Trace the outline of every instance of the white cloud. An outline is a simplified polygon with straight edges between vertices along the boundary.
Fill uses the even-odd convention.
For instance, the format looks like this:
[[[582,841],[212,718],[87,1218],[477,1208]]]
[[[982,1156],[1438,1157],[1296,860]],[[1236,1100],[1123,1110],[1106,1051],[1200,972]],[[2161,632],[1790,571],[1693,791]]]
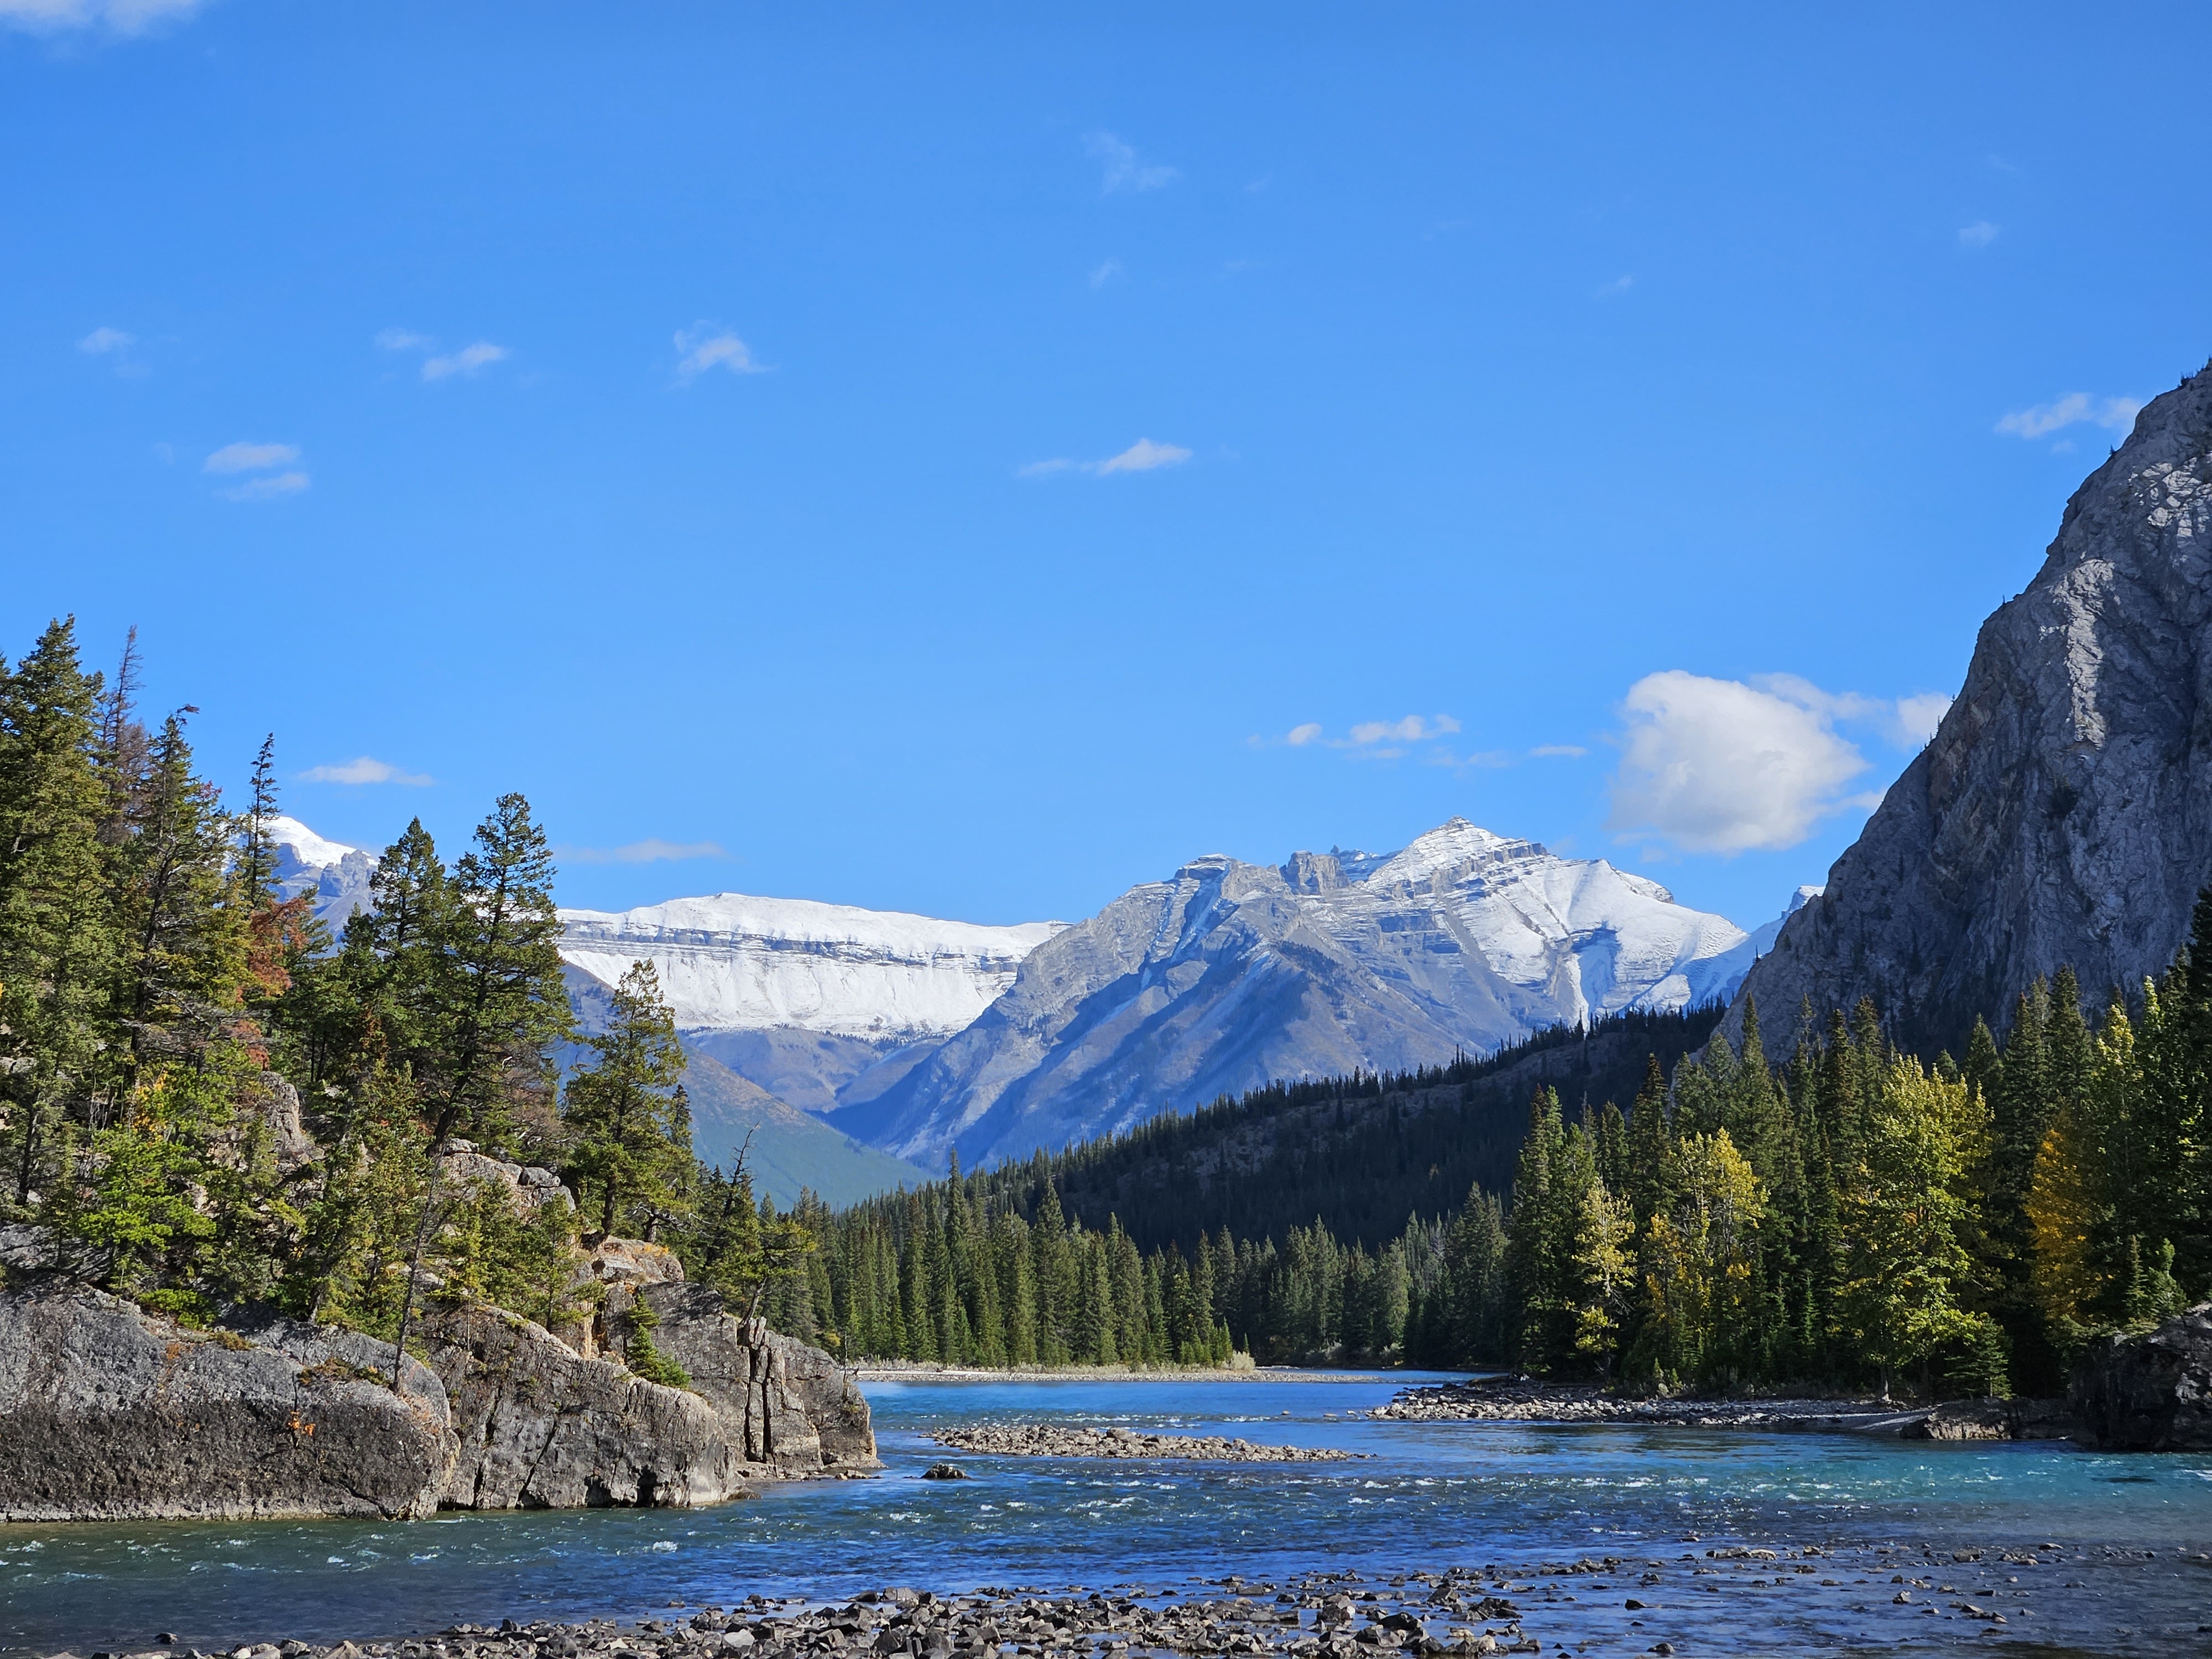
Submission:
[[[1954,701],[1949,695],[1929,692],[1898,699],[1895,707],[1895,738],[1905,747],[1918,747],[1931,740],[1941,720]]]
[[[1982,220],[1960,228],[1957,233],[1959,243],[1963,247],[1978,249],[1988,246],[1999,236],[2001,228],[1993,222]]]
[[[1087,136],[1085,141],[1086,152],[1103,163],[1103,193],[1139,192],[1164,186],[1177,179],[1177,169],[1170,166],[1141,166],[1133,148],[1111,132],[1097,131]]]
[[[477,341],[451,355],[428,358],[422,366],[422,378],[427,381],[434,381],[457,374],[472,377],[483,368],[507,358],[511,355],[507,349],[486,341]]]
[[[1845,798],[1843,787],[1869,768],[1856,747],[1834,731],[1832,723],[1850,699],[1830,696],[1795,677],[1765,677],[1759,686],[1667,670],[1647,676],[1632,686],[1624,704],[1628,726],[1614,779],[1609,827],[1624,837],[1657,837],[1686,852],[1723,854],[1786,848],[1803,842],[1820,818],[1865,801]]]
[[[295,470],[278,474],[251,479],[234,488],[221,492],[226,499],[236,501],[252,501],[275,499],[304,491],[309,487],[311,480],[307,472]]]
[[[638,864],[726,857],[725,848],[713,842],[677,843],[657,838],[650,838],[611,848],[564,847],[555,849],[556,857],[572,863],[595,864]]]
[[[1190,459],[1193,452],[1188,448],[1171,444],[1158,444],[1142,437],[1124,452],[1096,464],[1092,470],[1101,476],[1121,472],[1139,472],[1180,464]]]
[[[388,784],[412,787],[428,787],[434,781],[426,775],[410,773],[388,763],[363,755],[345,763],[313,766],[300,775],[303,781],[356,786]]]
[[[1416,742],[1458,732],[1461,729],[1459,721],[1447,714],[1426,717],[1413,714],[1395,721],[1366,721],[1352,726],[1349,735],[1352,745],[1364,747],[1387,742]]]
[[[298,447],[282,443],[257,443],[240,441],[222,447],[207,456],[203,470],[212,474],[230,474],[261,471],[293,462],[300,457]]]
[[[1632,274],[1625,274],[1601,286],[1596,291],[1598,297],[1605,298],[1618,297],[1626,295],[1633,287],[1637,279]]]
[[[1119,259],[1109,258],[1093,270],[1089,276],[1089,285],[1094,289],[1102,289],[1122,272],[1123,268]]]
[[[1528,752],[1534,757],[1580,758],[1588,756],[1589,750],[1585,747],[1570,744],[1545,744],[1532,748]]]
[[[0,0],[0,23],[33,32],[50,33],[100,26],[118,35],[136,35],[165,21],[187,17],[197,9],[200,0]]]
[[[700,321],[689,329],[678,331],[672,338],[680,355],[676,371],[686,383],[718,367],[737,375],[766,372],[765,367],[754,362],[748,345],[733,332],[708,322]]]
[[[1307,746],[1319,740],[1322,737],[1323,728],[1318,722],[1305,722],[1294,726],[1288,733],[1285,740],[1290,746]]]
[[[1054,458],[1028,464],[1017,470],[1017,477],[1038,477],[1073,471],[1102,477],[1121,473],[1144,472],[1182,464],[1192,458],[1192,450],[1177,445],[1159,443],[1141,436],[1135,443],[1116,455],[1094,461],[1078,461],[1065,458]]]
[[[381,330],[375,337],[375,344],[382,349],[392,351],[428,350],[434,347],[435,342],[428,337],[396,327]]]
[[[111,327],[102,326],[94,330],[77,342],[78,349],[88,355],[100,356],[121,353],[136,343],[135,337],[128,332]],[[7,0],[0,0],[0,5],[4,5]]]
[[[2078,392],[2065,394],[2047,404],[2007,414],[1996,424],[1996,432],[2033,440],[2079,422],[2090,422],[2110,430],[2125,433],[2143,405],[2140,400],[2124,397],[2100,397]]]

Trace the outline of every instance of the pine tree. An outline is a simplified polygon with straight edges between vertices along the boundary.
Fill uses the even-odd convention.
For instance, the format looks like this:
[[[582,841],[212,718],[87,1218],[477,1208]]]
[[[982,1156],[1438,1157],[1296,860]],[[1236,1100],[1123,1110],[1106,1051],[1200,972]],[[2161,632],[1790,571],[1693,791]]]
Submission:
[[[78,665],[73,620],[54,623],[12,674],[0,661],[0,1144],[7,1162],[0,1197],[27,1207],[60,1170],[64,1134],[73,1110],[91,1110],[101,1084],[111,990],[119,946],[106,887],[100,834],[105,812],[95,722],[100,685]]]
[[[599,1232],[612,1233],[623,1217],[643,1214],[647,1237],[684,1211],[679,1188],[692,1164],[688,1116],[680,1095],[685,1060],[652,961],[641,958],[626,971],[614,991],[605,1030],[584,1040],[597,1059],[569,1078],[562,1112],[570,1148],[562,1173],[586,1213],[596,1211]]]

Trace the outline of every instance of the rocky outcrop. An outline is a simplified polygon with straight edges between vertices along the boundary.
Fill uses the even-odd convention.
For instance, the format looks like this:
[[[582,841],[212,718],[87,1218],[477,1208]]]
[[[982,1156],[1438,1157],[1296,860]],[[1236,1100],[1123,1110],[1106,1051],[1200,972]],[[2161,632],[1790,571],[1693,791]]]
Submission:
[[[652,1310],[651,1340],[659,1353],[684,1368],[692,1390],[720,1413],[731,1443],[745,1462],[785,1474],[878,1468],[868,1408],[851,1376],[821,1351],[768,1330],[764,1323],[728,1313],[719,1293],[706,1285],[662,1282],[610,1297],[607,1320],[609,1346],[620,1350],[630,1338],[641,1304]]]
[[[2078,1364],[2069,1398],[2084,1439],[2109,1449],[2153,1451],[2212,1451],[2212,1303],[2195,1307],[2144,1334],[2105,1339],[2091,1348]]]
[[[1790,920],[1743,983],[1727,1030],[1737,1033],[1744,998],[1755,997],[1770,1018],[1792,1018],[1805,998],[1820,1012],[1875,996],[1908,1047],[1954,1048],[1978,1013],[1998,1018],[2034,976],[2070,964],[2090,995],[2164,969],[2187,933],[2195,895],[2212,875],[2212,369],[2148,404],[2127,441],[2075,494],[2034,580],[1983,625],[1960,696],[1830,873],[1826,891]]]
[[[496,1308],[476,1304],[434,1311],[423,1323],[423,1337],[448,1401],[459,1452],[440,1499],[450,1507],[487,1510],[626,1505],[685,1507],[720,1502],[743,1491],[751,1474],[719,1412],[700,1395],[643,1381],[612,1361],[582,1358],[540,1326]]]
[[[507,1197],[519,1213],[529,1218],[548,1205],[574,1210],[574,1199],[556,1173],[549,1169],[507,1163],[477,1152],[473,1144],[465,1140],[448,1140],[438,1159],[441,1176],[447,1183],[487,1183]]]
[[[265,1316],[234,1317],[232,1329],[193,1332],[115,1297],[47,1273],[0,1297],[0,1521],[250,1516],[420,1516],[439,1507],[489,1510],[616,1505],[697,1506],[744,1495],[754,1483],[878,1468],[867,1409],[850,1376],[822,1352],[726,1313],[713,1291],[683,1284],[674,1257],[658,1247],[610,1239],[592,1256],[607,1291],[596,1338],[618,1355],[635,1330],[640,1304],[652,1307],[656,1346],[692,1374],[690,1389],[644,1381],[617,1359],[587,1356],[538,1325],[494,1306],[432,1301],[414,1328],[432,1364],[408,1359],[400,1394],[389,1388],[392,1346],[356,1334]],[[38,1255],[42,1239],[9,1237],[11,1253]]]
[[[191,1331],[99,1291],[52,1279],[0,1297],[0,1521],[169,1517],[421,1516],[434,1509],[455,1457],[443,1389],[429,1369],[410,1360],[401,1395],[388,1388],[391,1346],[335,1329],[269,1320],[247,1335]]]

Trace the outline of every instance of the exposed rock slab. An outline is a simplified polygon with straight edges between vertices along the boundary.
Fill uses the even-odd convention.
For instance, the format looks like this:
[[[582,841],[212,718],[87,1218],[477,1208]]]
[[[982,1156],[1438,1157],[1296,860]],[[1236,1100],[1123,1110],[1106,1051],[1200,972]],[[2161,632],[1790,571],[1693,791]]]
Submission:
[[[1960,696],[1829,875],[1826,891],[1784,924],[1774,947],[1747,975],[1726,1029],[1737,1035],[1744,997],[1755,997],[1770,1021],[1794,1018],[1804,998],[1820,1012],[1875,996],[1907,1048],[1956,1047],[1978,1013],[2000,1018],[2033,977],[2071,964],[2091,996],[2163,969],[2186,936],[2194,896],[2212,874],[2212,371],[2202,372],[2143,408],[2127,441],[2076,490],[2033,580],[1983,624]]]
[[[449,1403],[459,1454],[441,1497],[449,1506],[480,1510],[624,1505],[690,1506],[720,1502],[744,1491],[750,1471],[714,1407],[696,1394],[643,1381],[610,1360],[585,1358],[537,1324],[495,1308],[475,1304],[433,1311],[422,1331]]]
[[[0,1521],[160,1517],[421,1516],[433,1510],[455,1459],[443,1388],[427,1367],[409,1360],[401,1396],[385,1385],[392,1351],[356,1334],[272,1320],[246,1337],[193,1332],[100,1291],[51,1279],[0,1297]]]
[[[2082,1357],[2073,1382],[2069,1400],[2085,1436],[2097,1445],[2113,1449],[2154,1451],[2212,1451],[2212,1303],[2195,1307],[2143,1334],[2105,1339]]]

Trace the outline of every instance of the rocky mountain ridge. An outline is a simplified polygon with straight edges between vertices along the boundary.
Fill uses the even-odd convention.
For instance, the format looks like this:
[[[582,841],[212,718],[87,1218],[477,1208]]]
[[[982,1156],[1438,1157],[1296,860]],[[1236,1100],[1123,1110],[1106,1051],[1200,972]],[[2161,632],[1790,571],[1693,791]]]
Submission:
[[[1767,1010],[1828,1009],[1875,996],[1903,1042],[1930,1053],[1960,1044],[1977,1014],[1999,1021],[2031,979],[2070,964],[2092,999],[2164,968],[2185,938],[2195,895],[2212,876],[2212,368],[2146,404],[2125,442],[2076,489],[2033,580],[1982,625],[1960,695],[1830,873],[1825,893],[1787,922],[1771,952],[1749,971],[1727,1029],[1739,1030],[1744,996]]]
[[[1731,921],[1676,904],[1663,887],[1597,860],[1567,860],[1455,818],[1392,854],[1297,854],[1278,867],[1216,855],[1185,865],[1170,881],[1143,884],[1036,947],[991,1008],[871,1101],[840,1114],[859,1137],[927,1164],[955,1147],[972,1164],[1123,1129],[1163,1109],[1188,1107],[1274,1079],[1434,1064],[1461,1050],[1480,1054],[1549,1025],[1577,1024],[1623,1010],[1672,1010],[1726,998],[1751,963],[1755,943]]]

